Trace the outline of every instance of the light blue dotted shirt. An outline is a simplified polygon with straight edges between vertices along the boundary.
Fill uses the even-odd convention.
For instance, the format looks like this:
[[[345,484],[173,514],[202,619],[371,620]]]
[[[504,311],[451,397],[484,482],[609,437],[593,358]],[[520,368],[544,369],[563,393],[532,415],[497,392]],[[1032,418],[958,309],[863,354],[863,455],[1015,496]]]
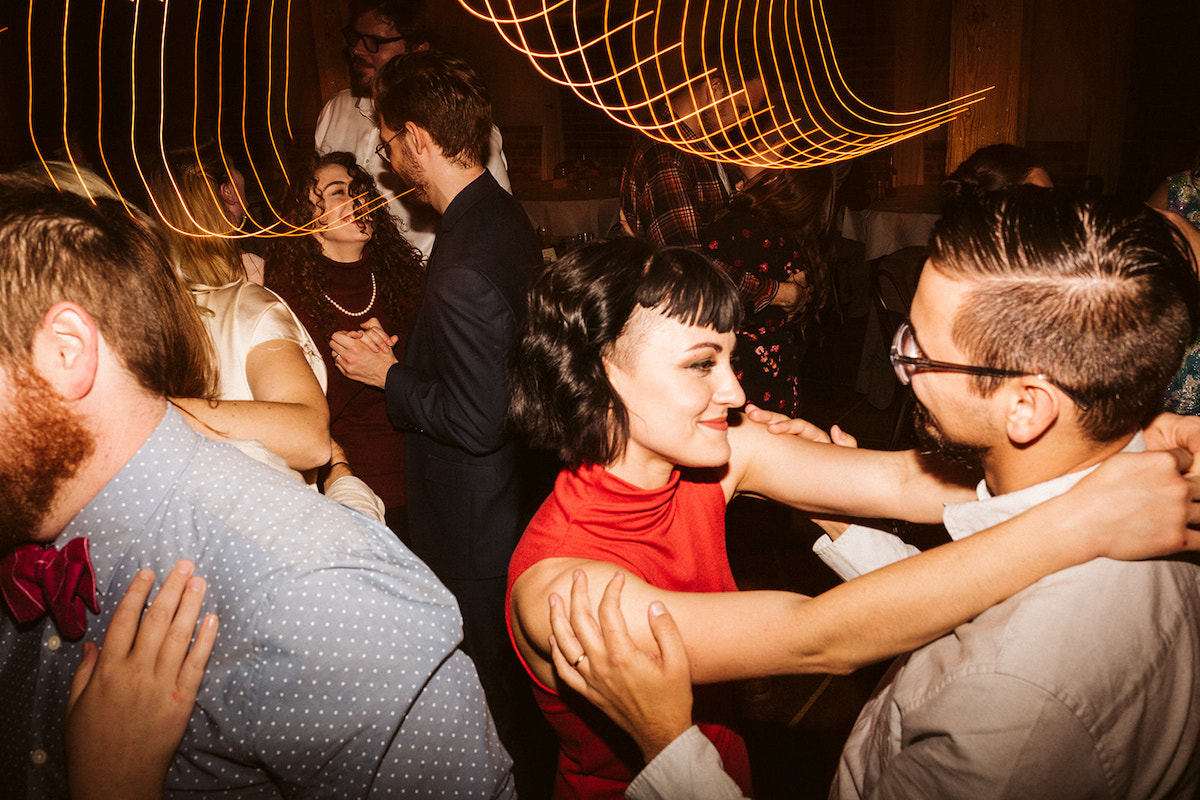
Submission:
[[[208,582],[206,609],[220,614],[220,632],[187,732],[166,779],[167,794],[240,797],[512,797],[511,763],[495,732],[473,664],[459,649],[462,622],[452,597],[428,569],[385,528],[225,446],[194,433],[170,407],[152,437],[56,539],[58,547],[77,536],[90,536],[102,612],[90,616],[86,639],[100,643],[118,601],[139,569],[150,566],[159,582],[178,559],[190,558]],[[0,632],[0,797],[14,797],[10,781],[25,782],[27,798],[67,797],[61,726],[71,677],[81,657],[81,643],[63,640],[48,617],[20,628],[5,611]]]

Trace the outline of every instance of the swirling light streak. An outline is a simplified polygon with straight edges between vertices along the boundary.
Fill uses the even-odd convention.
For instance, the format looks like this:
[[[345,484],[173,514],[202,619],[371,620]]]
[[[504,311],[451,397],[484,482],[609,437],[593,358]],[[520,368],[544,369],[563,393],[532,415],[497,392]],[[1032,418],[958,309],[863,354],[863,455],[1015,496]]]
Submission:
[[[270,24],[268,34],[267,93],[266,117],[269,122],[273,118],[272,110],[274,71],[274,36],[275,26]],[[284,175],[285,180],[290,183],[285,162],[279,150],[274,134],[274,128],[268,123],[268,133],[276,161]],[[284,96],[287,97],[287,79],[290,50],[285,50],[285,83]],[[288,104],[284,103],[284,110],[285,124],[291,139],[290,121],[288,113]],[[290,0],[288,1],[285,24],[290,31]],[[273,20],[275,16],[275,0],[271,0],[269,18]],[[290,37],[285,36],[285,42],[289,41]]]
[[[762,167],[810,167],[863,155],[940,126],[980,100],[991,87],[934,106],[909,112],[889,111],[864,102],[849,86],[838,63],[822,0],[808,0],[806,9],[799,0],[731,0],[703,3],[684,0],[682,12],[675,3],[669,12],[680,19],[677,36],[664,14],[664,0],[627,0],[621,19],[614,21],[613,0],[604,0],[599,31],[584,35],[580,20],[580,0],[541,0],[541,9],[518,11],[514,0],[458,0],[467,11],[494,26],[506,43],[529,58],[536,70],[624,126],[637,129],[656,140],[711,159]],[[689,23],[699,26],[699,41],[732,42],[732,52],[722,48],[717,63],[711,63],[703,49],[692,58],[685,34]],[[761,78],[767,95],[762,105],[739,117],[719,112],[748,102],[745,84]],[[711,77],[721,77],[726,86],[741,84],[743,88],[714,99],[706,85]],[[679,82],[669,81],[670,64],[689,70]],[[676,113],[667,100],[680,97],[687,113]],[[739,52],[744,41],[754,41],[755,53]],[[532,43],[549,40],[549,48]],[[755,66],[743,74],[743,63]]]
[[[301,236],[321,233],[351,224],[387,204],[392,193],[368,201],[366,191],[354,198],[354,210],[345,222],[297,225],[287,222],[272,205],[249,143],[248,124],[249,68],[247,52],[253,0],[248,0],[242,26],[241,88],[242,104],[239,125],[248,163],[275,219],[267,225],[248,217],[262,229],[248,232],[206,229],[191,211],[172,170],[165,139],[167,106],[166,51],[170,0],[151,0],[162,7],[161,28],[158,32],[158,94],[157,146],[161,166],[186,215],[199,232],[180,229],[168,220],[147,179],[148,165],[144,165],[137,148],[139,91],[136,53],[151,33],[142,26],[142,0],[130,0],[132,23],[130,36],[128,153],[143,190],[160,222],[184,236],[230,238]],[[106,41],[105,25],[108,3],[101,0],[97,44],[97,100],[96,147],[105,174],[128,212],[134,216],[134,209],[117,183],[105,146],[104,86]],[[61,24],[61,78],[63,97],[60,131],[65,156],[84,193],[95,203],[70,145],[68,102],[69,35],[71,31],[71,0],[64,0]],[[192,47],[191,104],[191,146],[197,166],[201,162],[199,134],[199,102],[201,22],[205,0],[197,0]],[[270,0],[266,17],[269,25],[266,126],[275,160],[288,176],[273,125],[275,18],[278,6],[276,0]],[[222,130],[225,112],[225,37],[229,0],[221,0],[221,10],[217,73],[217,130]],[[63,191],[49,166],[34,123],[34,60],[29,56],[27,76],[29,81],[28,127],[34,151],[54,186]],[[292,133],[287,98],[290,85],[290,62],[291,0],[287,0],[285,30],[284,115],[289,137]],[[31,55],[36,0],[29,3],[25,51]],[[232,169],[225,141],[217,136],[216,147],[222,167],[228,172]],[[220,197],[209,181],[210,201],[220,206]]]
[[[103,91],[98,91],[97,96],[97,114],[96,133],[99,156],[110,184],[115,186],[116,182],[104,151],[103,140],[104,107],[103,100]],[[101,0],[98,36],[97,59],[97,84],[102,87],[104,78],[104,64],[103,53],[106,0]],[[118,193],[118,197],[129,214],[134,217],[133,209],[123,196]],[[83,185],[82,179],[79,184]]]

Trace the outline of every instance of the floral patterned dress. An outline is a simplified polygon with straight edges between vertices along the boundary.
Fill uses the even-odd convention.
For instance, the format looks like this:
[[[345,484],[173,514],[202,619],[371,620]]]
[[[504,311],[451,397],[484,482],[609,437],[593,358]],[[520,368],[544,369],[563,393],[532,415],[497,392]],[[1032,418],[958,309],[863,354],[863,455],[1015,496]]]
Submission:
[[[784,309],[770,304],[780,283],[805,269],[798,244],[778,228],[762,219],[743,211],[734,211],[716,220],[702,235],[703,251],[727,272],[737,285],[745,306],[745,317],[742,328],[738,331],[733,367],[750,403],[794,417],[799,415],[801,401],[799,371],[804,348],[797,329],[789,323]]]
[[[1166,391],[1163,406],[1164,410],[1187,415],[1200,415],[1200,340],[1190,346],[1185,354],[1183,365]],[[1180,214],[1200,230],[1200,171],[1186,171],[1171,176],[1167,179],[1168,193],[1168,209]]]

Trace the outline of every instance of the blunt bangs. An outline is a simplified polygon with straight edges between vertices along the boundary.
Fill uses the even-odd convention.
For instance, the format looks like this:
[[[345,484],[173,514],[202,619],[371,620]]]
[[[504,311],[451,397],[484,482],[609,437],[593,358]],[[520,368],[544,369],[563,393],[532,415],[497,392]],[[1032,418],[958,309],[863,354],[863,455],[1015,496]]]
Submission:
[[[636,302],[644,308],[659,308],[665,316],[684,324],[711,328],[721,333],[733,331],[740,325],[743,315],[743,307],[735,285],[725,272],[703,255],[684,248],[669,248],[656,253],[645,262],[643,277],[637,288]]]

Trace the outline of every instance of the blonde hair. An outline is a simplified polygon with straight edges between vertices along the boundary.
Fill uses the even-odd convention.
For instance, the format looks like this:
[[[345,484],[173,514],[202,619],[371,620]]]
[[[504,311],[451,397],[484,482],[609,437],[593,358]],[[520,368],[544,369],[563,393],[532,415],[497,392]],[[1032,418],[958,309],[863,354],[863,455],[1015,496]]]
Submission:
[[[220,198],[221,182],[214,164],[205,164],[200,154],[192,150],[175,160],[170,173],[163,171],[152,176],[149,187],[153,201],[166,224],[164,233],[176,268],[190,286],[220,286],[246,278],[236,240],[219,235],[236,232],[236,228],[226,217]]]

